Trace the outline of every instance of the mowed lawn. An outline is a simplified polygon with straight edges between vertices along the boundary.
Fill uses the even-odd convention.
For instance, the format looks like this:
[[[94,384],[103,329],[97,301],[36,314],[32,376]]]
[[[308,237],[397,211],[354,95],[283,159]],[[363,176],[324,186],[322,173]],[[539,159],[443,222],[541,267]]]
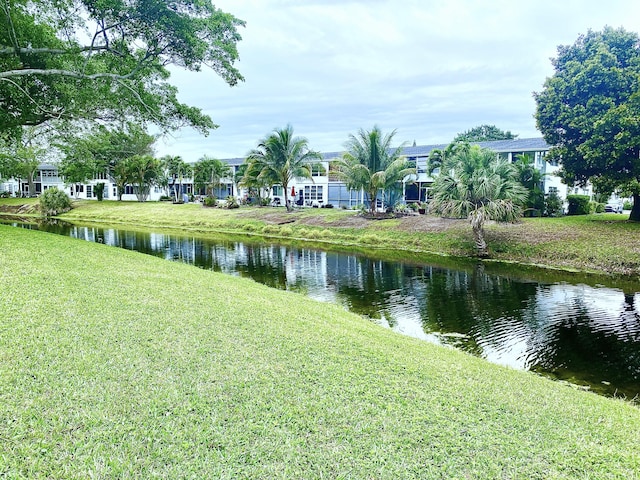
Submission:
[[[640,410],[628,403],[591,394],[524,372],[507,369],[460,352],[396,334],[333,305],[316,302],[294,293],[273,290],[253,282],[102,245],[0,225],[0,478],[270,478],[376,478],[511,478],[534,479],[567,478],[640,478]]]

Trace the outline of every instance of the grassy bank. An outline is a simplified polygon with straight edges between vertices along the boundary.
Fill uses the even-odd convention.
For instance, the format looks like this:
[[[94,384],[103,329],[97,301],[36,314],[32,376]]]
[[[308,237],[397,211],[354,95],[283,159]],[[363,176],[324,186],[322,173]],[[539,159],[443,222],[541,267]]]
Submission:
[[[195,204],[177,205],[158,203],[79,202],[74,210],[63,217],[71,220],[94,221],[152,227],[169,227],[201,232],[211,231],[260,235],[276,238],[303,239],[340,245],[358,246],[365,249],[388,248],[407,252],[407,257],[428,253],[462,256],[474,256],[474,248],[470,227],[465,220],[440,219],[432,216],[415,216],[385,220],[366,220],[357,216],[355,212],[336,209],[305,209],[287,214],[283,208],[243,208],[235,210],[208,209]],[[576,217],[523,219],[519,224],[491,224],[486,227],[493,259],[557,268],[640,277],[640,224],[628,222],[625,216],[613,214],[599,214]]]
[[[457,351],[402,336],[372,324],[333,305],[320,304],[296,294],[273,290],[248,281],[101,245],[0,225],[0,431],[0,474],[10,478],[627,478],[640,478],[640,410],[626,403],[584,392],[526,373],[499,367]]]

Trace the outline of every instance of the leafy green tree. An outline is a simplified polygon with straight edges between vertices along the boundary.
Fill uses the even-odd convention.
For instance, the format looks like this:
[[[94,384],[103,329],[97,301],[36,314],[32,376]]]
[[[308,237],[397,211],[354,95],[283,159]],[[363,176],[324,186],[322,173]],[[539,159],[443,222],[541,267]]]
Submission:
[[[60,140],[58,146],[65,155],[66,168],[78,168],[81,172],[85,168],[72,166],[75,162],[86,163],[87,171],[92,164],[95,172],[108,172],[116,185],[118,193],[118,200],[121,200],[125,187],[133,184],[128,166],[124,161],[135,156],[146,156],[153,155],[153,147],[156,137],[147,133],[143,127],[137,124],[130,123],[110,129],[105,126],[97,126],[87,133]]]
[[[226,163],[218,159],[204,155],[194,166],[194,182],[197,188],[203,188],[207,191],[210,198],[215,198],[215,189],[219,188],[222,184],[222,179],[231,177],[232,173],[230,166]]]
[[[558,158],[562,163],[561,174],[566,182],[581,185],[591,181],[598,191],[610,193],[616,189],[630,192],[635,200],[629,220],[640,221],[640,65],[640,39],[636,33],[606,27],[600,32],[589,31],[586,35],[582,35],[571,46],[559,46],[557,58],[553,59],[554,75],[546,80],[542,91],[534,94],[537,105],[536,116],[537,126],[551,146],[550,154],[552,158]]]
[[[65,183],[74,185],[83,184],[94,178],[97,170],[95,160],[89,155],[85,156],[73,158],[68,156],[62,159],[58,168],[59,173],[63,176]],[[77,198],[78,188],[73,188]]]
[[[402,156],[403,144],[394,149],[391,146],[396,130],[384,135],[378,126],[374,126],[371,130],[360,129],[356,135],[350,134],[345,146],[346,150],[342,157],[333,164],[336,175],[347,184],[347,188],[354,190],[363,190],[367,196],[370,213],[374,213],[378,193],[392,187],[407,176],[416,172]]]
[[[215,127],[211,119],[196,108],[180,103],[177,98],[177,89],[168,82],[171,66],[199,72],[203,66],[208,66],[231,87],[244,79],[233,65],[238,58],[236,44],[241,38],[237,30],[244,22],[216,8],[209,1],[189,0],[156,1],[132,0],[124,2],[113,0],[3,0],[0,10],[0,96],[0,131],[11,131],[22,126],[62,120],[92,120],[111,121],[135,118],[140,122],[151,122],[167,130],[189,125],[205,133]]]
[[[509,131],[504,131],[493,125],[486,125],[486,124],[471,129],[467,131],[457,134],[452,143],[465,142],[479,142],[501,140],[507,140],[516,139],[518,135],[513,134]]]
[[[433,198],[432,203],[434,210],[445,216],[469,219],[472,227],[477,252],[480,257],[488,257],[488,249],[484,234],[484,223],[489,220],[508,222],[516,221],[520,216],[522,211],[521,206],[527,199],[527,190],[520,184],[515,166],[507,161],[497,158],[495,152],[475,146],[467,148],[446,159],[440,174],[432,185]]]
[[[322,155],[318,152],[309,150],[307,138],[294,136],[292,125],[288,125],[283,129],[276,129],[269,135],[260,141],[256,149],[251,150],[247,158],[250,165],[249,169],[257,173],[257,179],[272,185],[281,185],[284,191],[284,198],[287,211],[293,210],[288,199],[290,182],[295,178],[312,178],[313,164],[322,160]]]
[[[525,214],[536,215],[540,216],[544,212],[545,202],[544,198],[543,179],[544,174],[538,169],[535,166],[533,158],[524,154],[517,156],[516,160],[514,164],[518,174],[518,178],[521,184],[528,190],[528,194],[526,202],[524,206],[526,207]]]
[[[29,145],[23,145],[21,144],[9,150],[9,155],[13,158],[7,162],[8,170],[11,176],[17,179],[20,185],[23,180],[27,180],[29,196],[35,196],[35,180],[40,163],[40,159],[43,153],[41,148]]]

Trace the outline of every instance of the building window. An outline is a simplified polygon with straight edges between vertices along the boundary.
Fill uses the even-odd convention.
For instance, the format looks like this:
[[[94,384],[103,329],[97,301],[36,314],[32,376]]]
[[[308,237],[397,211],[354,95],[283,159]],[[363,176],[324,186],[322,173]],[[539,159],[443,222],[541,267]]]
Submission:
[[[557,195],[558,193],[558,188],[554,186],[550,186],[548,189],[548,194],[552,195],[553,194]]]
[[[86,198],[92,198],[93,194],[92,190],[92,186],[91,185],[87,185],[86,192]]]
[[[313,186],[304,186],[304,197],[305,203],[323,203],[323,186],[311,185]]]

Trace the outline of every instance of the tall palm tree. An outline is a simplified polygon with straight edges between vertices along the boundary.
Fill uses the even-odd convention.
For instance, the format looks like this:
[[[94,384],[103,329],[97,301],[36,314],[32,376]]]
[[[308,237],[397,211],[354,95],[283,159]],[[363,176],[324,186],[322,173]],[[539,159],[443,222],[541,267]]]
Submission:
[[[346,183],[348,190],[362,190],[366,193],[369,204],[370,213],[374,213],[377,194],[382,190],[384,199],[384,192],[395,185],[409,175],[415,174],[415,170],[401,154],[405,143],[394,149],[390,146],[396,131],[384,135],[378,126],[374,126],[370,131],[360,129],[357,135],[350,134],[345,146],[346,150],[340,159],[334,162],[333,166],[336,176]]]
[[[218,159],[204,155],[194,166],[194,182],[197,188],[205,188],[211,198],[213,198],[215,189],[221,186],[223,178],[230,178],[232,175],[231,167],[226,163]]]
[[[440,174],[432,185],[433,199],[432,204],[435,210],[444,216],[460,218],[468,218],[472,226],[477,253],[482,257],[488,256],[487,244],[484,235],[484,223],[489,220],[508,222],[513,222],[520,218],[522,211],[521,205],[526,201],[528,191],[519,182],[516,168],[506,160],[498,159],[494,152],[475,146],[457,152],[443,162]]]
[[[287,211],[291,211],[292,207],[288,199],[289,184],[295,178],[312,178],[312,169],[314,163],[322,160],[322,155],[318,152],[309,149],[307,139],[303,137],[294,137],[292,125],[288,125],[283,129],[276,129],[269,135],[260,141],[257,148],[250,151],[247,158],[249,165],[248,170],[260,172],[257,176],[258,180],[265,181],[271,185],[281,185],[284,191],[284,198]]]
[[[333,165],[335,176],[344,182],[349,190],[363,190],[367,196],[369,204],[369,210],[372,215],[375,211],[376,199],[379,192],[383,191],[383,205],[384,203],[384,192],[395,187],[402,180],[411,175],[415,174],[416,169],[403,157],[395,159],[391,164],[387,165],[385,169],[374,172],[365,165],[358,162],[356,158],[344,154],[343,157],[335,161]]]
[[[182,186],[184,179],[192,169],[191,165],[190,165],[183,160],[181,156],[175,156],[167,155],[161,158],[161,159],[164,164],[164,168],[167,176],[167,186],[170,185],[173,187],[174,195],[174,201],[177,202],[181,201],[182,197]],[[169,178],[171,181],[169,184]]]

